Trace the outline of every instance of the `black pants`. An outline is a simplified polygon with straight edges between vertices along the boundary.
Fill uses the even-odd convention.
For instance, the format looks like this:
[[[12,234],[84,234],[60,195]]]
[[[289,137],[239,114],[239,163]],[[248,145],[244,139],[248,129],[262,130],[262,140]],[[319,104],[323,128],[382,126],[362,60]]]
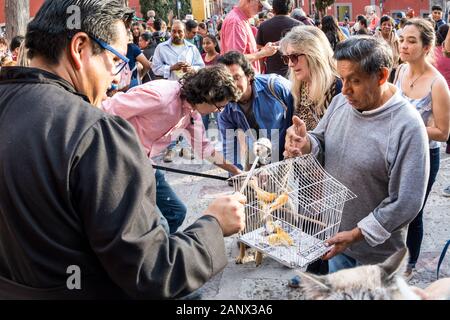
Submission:
[[[309,265],[308,266],[306,271],[317,275],[324,275],[328,274],[329,270],[328,265],[328,261],[322,260],[320,259]]]
[[[430,192],[433,185],[435,181],[437,174],[439,170],[440,159],[439,148],[430,149],[430,174],[426,191],[424,202],[422,207],[420,211],[413,221],[409,224],[407,238],[407,246],[410,254],[409,263],[410,267],[414,267],[417,261],[420,253],[421,245],[423,237],[423,211]]]

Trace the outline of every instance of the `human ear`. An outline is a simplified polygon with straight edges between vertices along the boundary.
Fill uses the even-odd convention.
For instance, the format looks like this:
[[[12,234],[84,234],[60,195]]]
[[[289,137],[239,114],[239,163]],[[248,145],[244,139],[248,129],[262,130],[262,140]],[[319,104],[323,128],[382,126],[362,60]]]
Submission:
[[[69,50],[68,54],[71,59],[76,70],[80,70],[82,66],[82,62],[83,58],[87,53],[88,51],[86,50],[92,50],[90,47],[89,38],[87,34],[82,32],[78,32],[72,39],[69,45]]]
[[[389,69],[384,67],[382,67],[379,72],[379,76],[378,74],[379,80],[379,85],[382,85],[386,83],[389,77]]]
[[[426,55],[429,55],[431,51],[432,46],[431,45],[428,45],[424,46],[424,48]]]

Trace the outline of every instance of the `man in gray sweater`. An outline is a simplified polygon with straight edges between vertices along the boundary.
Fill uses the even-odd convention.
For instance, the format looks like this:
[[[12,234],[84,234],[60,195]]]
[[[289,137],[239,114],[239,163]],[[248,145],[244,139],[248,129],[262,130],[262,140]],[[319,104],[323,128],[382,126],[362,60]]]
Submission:
[[[342,94],[335,97],[322,120],[314,131],[307,133],[304,122],[297,117],[293,119],[293,126],[287,131],[285,153],[285,157],[293,157],[312,152],[323,164],[326,170],[355,193],[357,198],[347,203],[344,208],[339,233],[327,241],[327,245],[334,247],[322,258],[329,261],[330,272],[363,264],[379,263],[401,248],[405,247],[407,225],[418,213],[423,202],[429,171],[428,140],[423,122],[417,112],[407,101],[403,99],[395,87],[387,81],[392,63],[391,48],[374,38],[364,36],[350,38],[339,45],[335,53],[339,73],[343,82]]]

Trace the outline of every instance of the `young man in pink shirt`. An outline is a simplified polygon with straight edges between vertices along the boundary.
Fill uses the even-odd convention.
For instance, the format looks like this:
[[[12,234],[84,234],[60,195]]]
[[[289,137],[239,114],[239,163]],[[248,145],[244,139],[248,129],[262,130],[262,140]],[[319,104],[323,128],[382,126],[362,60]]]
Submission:
[[[240,93],[235,84],[232,76],[224,66],[213,66],[188,75],[179,81],[161,80],[152,81],[132,89],[126,93],[118,93],[114,97],[103,102],[102,107],[106,112],[122,117],[133,125],[149,158],[159,155],[182,131],[190,142],[195,154],[200,158],[209,160],[233,175],[240,173],[238,168],[225,160],[222,154],[216,151],[206,136],[201,116],[214,112],[220,112],[229,101],[235,101],[239,99]],[[156,193],[157,205],[169,224],[170,233],[174,233],[183,222],[186,214],[186,208],[165,180],[161,171],[157,170],[155,174],[157,185]]]
[[[222,24],[221,35],[221,53],[222,55],[230,51],[237,51],[244,54],[246,58],[250,62],[257,73],[261,73],[261,68],[259,60],[273,55],[277,52],[278,47],[269,42],[258,51],[254,34],[253,34],[249,20],[264,8],[268,10],[272,9],[267,0],[240,0],[238,4],[227,16]]]

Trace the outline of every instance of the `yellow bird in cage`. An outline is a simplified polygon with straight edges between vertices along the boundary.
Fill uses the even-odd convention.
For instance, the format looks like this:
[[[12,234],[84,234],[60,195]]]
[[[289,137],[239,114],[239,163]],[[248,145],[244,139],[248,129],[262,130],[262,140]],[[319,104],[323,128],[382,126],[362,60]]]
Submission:
[[[283,193],[275,199],[276,200],[272,203],[271,204],[269,208],[269,212],[272,212],[282,207],[288,202],[289,198],[287,193]]]
[[[249,183],[256,193],[258,200],[262,201],[266,203],[269,203],[275,200],[277,196],[277,194],[275,193],[271,193],[264,190],[259,187],[257,182],[253,179],[249,182]]]
[[[274,230],[275,228],[275,233],[269,235],[267,239],[269,244],[272,246],[284,245],[285,246],[292,246],[294,243],[293,239],[291,238],[287,232],[283,230],[282,226],[275,225]]]

